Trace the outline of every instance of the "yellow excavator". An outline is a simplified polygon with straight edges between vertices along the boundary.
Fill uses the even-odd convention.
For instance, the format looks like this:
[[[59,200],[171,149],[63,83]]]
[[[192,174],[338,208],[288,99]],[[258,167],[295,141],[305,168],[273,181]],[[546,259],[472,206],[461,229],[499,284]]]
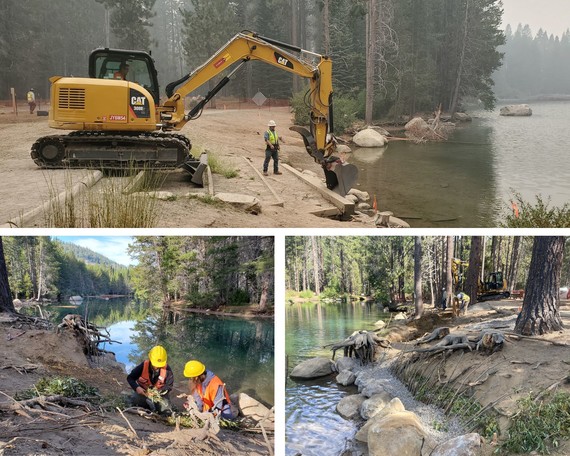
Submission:
[[[51,108],[49,114],[49,124],[52,128],[74,131],[66,135],[51,135],[38,139],[32,147],[31,156],[37,165],[44,168],[93,167],[101,169],[149,168],[167,169],[183,168],[191,174],[191,181],[201,186],[204,161],[190,156],[191,142],[186,136],[167,132],[180,130],[189,121],[199,117],[205,105],[229,82],[231,77],[242,65],[251,60],[259,60],[307,79],[310,86],[306,99],[310,112],[310,128],[294,126],[290,129],[302,135],[307,152],[324,170],[327,187],[344,196],[357,180],[357,167],[343,162],[335,155],[336,141],[333,132],[332,95],[332,63],[330,58],[244,30],[232,38],[202,65],[191,73],[165,86],[167,100],[161,104],[157,74],[152,57],[147,52],[102,48],[94,50],[89,57],[89,78],[55,76],[51,78]],[[228,69],[231,69],[190,112],[185,112],[185,97]]]
[[[498,271],[496,272],[491,272],[486,274],[484,280],[479,280],[478,286],[477,299],[479,302],[487,300],[509,298],[510,296],[509,287],[502,271]],[[454,284],[454,289],[459,290],[463,290],[469,262],[456,258],[452,258],[452,272]]]

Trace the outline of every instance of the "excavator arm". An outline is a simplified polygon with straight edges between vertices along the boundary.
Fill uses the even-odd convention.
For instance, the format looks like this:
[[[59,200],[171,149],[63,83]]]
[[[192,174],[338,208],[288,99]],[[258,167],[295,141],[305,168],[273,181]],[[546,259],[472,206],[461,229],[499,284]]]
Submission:
[[[200,67],[182,78],[167,85],[166,92],[169,98],[159,109],[163,130],[179,130],[189,121],[199,116],[205,104],[229,82],[232,75],[245,63],[252,60],[258,60],[299,76],[308,79],[310,86],[307,97],[310,108],[310,129],[294,125],[291,130],[298,132],[303,138],[306,149],[313,159],[323,167],[328,188],[345,195],[355,182],[358,174],[356,167],[341,162],[338,158],[333,156],[336,145],[333,133],[332,96],[332,62],[329,57],[303,50],[297,47],[259,36],[252,32],[243,32],[237,34],[224,45]],[[185,97],[215,77],[230,69],[232,71],[222,78],[214,88],[210,90],[203,100],[189,112],[185,112]]]

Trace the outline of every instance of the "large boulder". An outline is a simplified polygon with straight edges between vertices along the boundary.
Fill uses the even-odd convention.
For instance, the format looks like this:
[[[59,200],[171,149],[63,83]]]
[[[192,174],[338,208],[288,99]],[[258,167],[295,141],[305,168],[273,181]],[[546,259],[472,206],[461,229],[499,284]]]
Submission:
[[[388,415],[405,411],[405,408],[400,399],[396,397],[389,402],[385,407],[368,420],[362,428],[356,433],[355,438],[357,440],[366,443],[368,442],[368,431],[371,426],[376,422],[382,419]]]
[[[454,119],[457,121],[462,122],[467,122],[472,121],[472,119],[468,114],[460,112],[456,112],[454,115]]]
[[[379,420],[375,421],[368,431],[368,448],[370,456],[429,456],[435,445],[424,429],[418,417],[414,413],[407,411],[390,414]]]
[[[336,382],[344,386],[349,386],[355,383],[356,375],[349,370],[343,370],[338,374],[336,378]]]
[[[322,377],[330,374],[334,372],[335,364],[329,358],[317,357],[304,361],[295,367],[289,376],[294,379],[310,379]]]
[[[386,145],[386,140],[384,136],[373,129],[367,128],[357,133],[353,138],[353,142],[360,147],[372,148],[377,147],[382,147]]]
[[[375,394],[363,402],[360,408],[360,414],[363,419],[367,420],[371,418],[379,412],[388,405],[393,398],[388,392],[382,391],[381,393]]]
[[[429,127],[427,123],[423,118],[419,117],[414,117],[416,118],[411,119],[404,127],[406,131],[416,131],[420,130],[421,131],[429,129]]]
[[[359,189],[350,189],[347,195],[352,195],[357,197],[357,201],[360,202],[366,202],[370,201],[370,196],[368,192],[357,190]]]
[[[431,456],[480,456],[482,453],[481,443],[482,445],[482,437],[476,433],[468,434],[456,437],[445,442],[436,447]]]
[[[361,405],[366,398],[359,394],[357,394],[346,396],[341,399],[337,405],[336,410],[343,418],[348,419],[356,419],[359,415],[359,410]]]
[[[336,368],[337,372],[341,372],[345,370],[349,370],[352,371],[355,367],[359,366],[359,361],[354,358],[350,357],[340,357],[336,362]]]
[[[269,409],[261,403],[248,395],[244,393],[240,393],[237,399],[237,403],[239,410],[240,414],[244,416],[252,419],[257,422],[269,416],[270,414],[270,409]]]
[[[532,112],[531,108],[526,104],[520,104],[518,105],[510,105],[500,108],[500,116],[531,116]]]

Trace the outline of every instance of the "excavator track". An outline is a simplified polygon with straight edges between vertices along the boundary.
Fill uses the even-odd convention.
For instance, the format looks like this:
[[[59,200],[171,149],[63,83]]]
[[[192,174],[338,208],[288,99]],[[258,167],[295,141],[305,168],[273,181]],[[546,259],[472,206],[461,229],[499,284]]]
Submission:
[[[40,138],[32,146],[31,157],[39,167],[55,169],[60,168],[81,168],[90,167],[108,170],[149,168],[154,169],[172,169],[182,166],[191,159],[189,152],[191,148],[190,140],[183,135],[160,133],[126,133],[108,132],[76,131],[66,135],[53,135]]]

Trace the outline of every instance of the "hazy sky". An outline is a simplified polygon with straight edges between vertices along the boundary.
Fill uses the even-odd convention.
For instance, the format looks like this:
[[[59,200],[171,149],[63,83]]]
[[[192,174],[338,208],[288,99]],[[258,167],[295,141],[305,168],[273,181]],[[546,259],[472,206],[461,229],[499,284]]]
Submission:
[[[106,257],[113,261],[126,266],[134,264],[134,260],[127,253],[128,244],[134,240],[130,237],[114,236],[53,236],[67,243],[72,243],[89,249]]]
[[[534,37],[541,27],[550,34],[561,36],[566,29],[570,27],[570,0],[503,0],[503,7],[504,11],[503,20],[503,27],[510,23],[514,33],[519,23],[528,24],[532,31]]]

